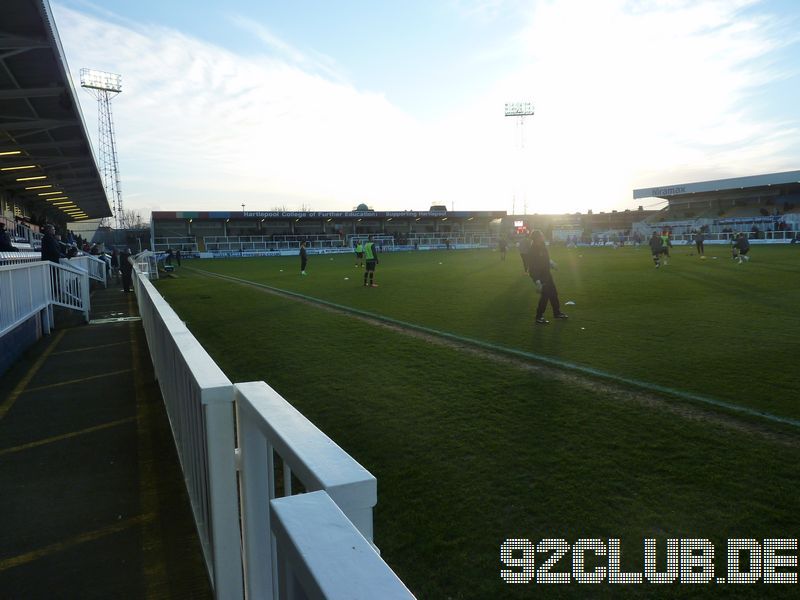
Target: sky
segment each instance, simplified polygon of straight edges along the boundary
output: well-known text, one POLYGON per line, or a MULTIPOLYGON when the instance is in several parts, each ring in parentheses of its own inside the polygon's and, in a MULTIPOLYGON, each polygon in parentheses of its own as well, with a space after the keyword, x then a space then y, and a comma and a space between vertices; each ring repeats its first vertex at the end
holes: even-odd
POLYGON ((662 207, 660 199, 632 200, 634 189, 800 169, 800 3, 795 0, 363 0, 269 2, 262 0, 97 0, 50 0, 87 127, 97 150, 97 100, 79 86, 81 67, 122 74, 122 93, 112 100, 123 206, 148 217, 151 211, 264 210, 341 211, 364 204, 377 211, 424 210, 437 203, 455 210, 498 210, 510 213, 566 213, 662 207), (506 102, 531 102, 535 114, 521 119, 503 115, 506 102))

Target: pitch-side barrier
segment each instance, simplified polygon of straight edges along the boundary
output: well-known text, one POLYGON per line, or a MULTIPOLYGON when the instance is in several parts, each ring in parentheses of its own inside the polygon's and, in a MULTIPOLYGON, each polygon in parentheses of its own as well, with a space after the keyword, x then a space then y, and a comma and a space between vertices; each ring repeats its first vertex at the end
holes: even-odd
POLYGON ((154 368, 165 403, 215 598, 301 599, 342 598, 414 598, 386 563, 372 544, 372 512, 377 500, 377 482, 373 476, 264 382, 232 384, 142 272, 135 266, 134 286, 154 368), (293 473, 306 493, 293 494, 293 473), (277 465, 281 467, 282 485, 276 483, 277 465))

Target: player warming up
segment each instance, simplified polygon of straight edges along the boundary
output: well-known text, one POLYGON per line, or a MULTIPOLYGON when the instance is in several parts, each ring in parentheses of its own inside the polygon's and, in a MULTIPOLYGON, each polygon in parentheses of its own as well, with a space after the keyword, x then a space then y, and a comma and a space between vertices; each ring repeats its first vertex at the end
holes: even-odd
POLYGON ((556 268, 555 262, 551 261, 549 255, 542 232, 538 230, 533 230, 530 235, 530 244, 522 255, 524 269, 532 279, 537 290, 541 295, 537 306, 535 323, 540 324, 546 324, 550 322, 544 318, 544 313, 549 301, 552 308, 554 319, 567 319, 568 315, 561 312, 557 289, 551 274, 551 268, 556 268))
POLYGON ((376 266, 379 261, 377 257, 377 252, 371 234, 363 247, 363 254, 365 261, 364 286, 377 287, 377 284, 374 283, 374 277, 376 266))
POLYGON ((355 267, 363 267, 364 252, 364 248, 362 243, 359 239, 356 243, 354 251, 355 251, 356 262, 355 267))
POLYGON ((748 261, 751 259, 748 255, 750 244, 745 234, 740 232, 737 237, 733 245, 732 256, 733 260, 737 260, 740 265, 744 261, 748 261))
POLYGON ((306 243, 304 240, 300 245, 299 255, 301 263, 300 274, 304 276, 308 274, 306 272, 307 260, 307 256, 306 243))
POLYGON ((662 254, 664 255, 662 261, 665 266, 668 265, 668 261, 670 254, 669 249, 672 245, 670 236, 669 231, 664 231, 661 236, 662 244, 662 254))
POLYGON ((649 241, 649 245, 651 249, 652 257, 656 268, 660 268, 660 256, 663 251, 663 239, 654 230, 649 241))

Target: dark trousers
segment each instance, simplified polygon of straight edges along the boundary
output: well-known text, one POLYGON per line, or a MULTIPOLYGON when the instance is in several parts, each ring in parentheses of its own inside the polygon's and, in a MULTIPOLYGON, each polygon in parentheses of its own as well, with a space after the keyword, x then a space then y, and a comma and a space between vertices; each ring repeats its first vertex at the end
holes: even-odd
POLYGON ((305 271, 305 269, 307 265, 307 259, 306 257, 302 257, 301 260, 301 271, 305 271))
POLYGON ((536 312, 536 318, 540 318, 544 316, 544 313, 548 303, 549 302, 552 308, 554 316, 560 314, 560 304, 556 287, 552 278, 549 274, 546 278, 541 281, 543 285, 539 301, 536 312))
POLYGON ((696 244, 698 254, 704 254, 704 242, 702 241, 697 241, 696 244))
POLYGON ((123 288, 125 292, 129 292, 132 287, 132 270, 122 269, 122 276, 123 288))

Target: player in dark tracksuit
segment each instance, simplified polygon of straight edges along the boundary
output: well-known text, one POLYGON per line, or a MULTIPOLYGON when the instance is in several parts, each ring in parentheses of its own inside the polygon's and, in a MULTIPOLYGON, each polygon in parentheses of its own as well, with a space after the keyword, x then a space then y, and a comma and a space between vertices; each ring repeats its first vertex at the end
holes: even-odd
POLYGON ((739 233, 733 245, 733 259, 738 260, 739 264, 750 259, 747 255, 749 251, 750 245, 748 240, 744 233, 739 233))
POLYGON ((306 242, 301 242, 300 247, 300 254, 299 252, 301 263, 301 275, 307 275, 305 270, 307 265, 307 257, 306 242))
POLYGON ((704 254, 704 241, 705 237, 702 231, 697 231, 695 234, 695 243, 698 255, 703 256, 704 254))
POLYGON ((550 323, 544 317, 545 310, 549 301, 552 308, 554 319, 568 319, 567 315, 561 312, 557 290, 550 269, 556 265, 550 259, 542 232, 538 230, 531 231, 529 245, 521 255, 524 268, 531 278, 541 295, 536 310, 536 324, 546 324, 550 323))
POLYGON ((655 264, 656 268, 660 268, 660 256, 663 252, 663 241, 662 237, 658 235, 657 231, 653 231, 652 235, 649 241, 649 245, 651 249, 652 257, 655 264))

